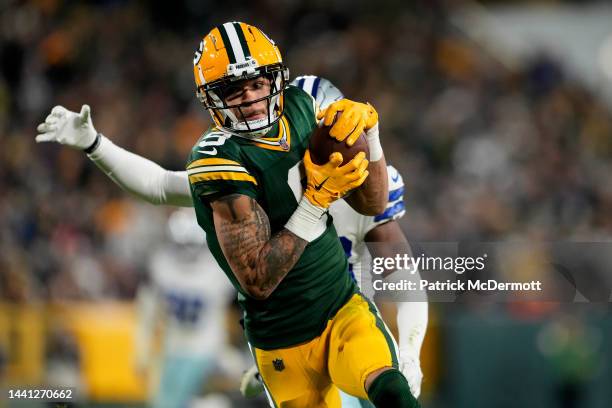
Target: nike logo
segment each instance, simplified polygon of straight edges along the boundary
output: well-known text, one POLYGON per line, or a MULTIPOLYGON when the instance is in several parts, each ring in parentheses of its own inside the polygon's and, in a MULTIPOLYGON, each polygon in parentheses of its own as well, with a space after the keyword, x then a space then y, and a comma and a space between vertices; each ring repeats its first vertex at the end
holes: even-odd
POLYGON ((393 182, 397 182, 398 181, 400 176, 398 171, 397 173, 396 171, 396 175, 391 177, 393 182))
POLYGON ((209 150, 198 150, 199 153, 212 155, 216 155, 217 153, 217 149, 213 147, 209 150))
POLYGON ((318 191, 322 188, 324 184, 329 178, 328 176, 324 181, 317 185, 315 185, 315 190, 318 191))

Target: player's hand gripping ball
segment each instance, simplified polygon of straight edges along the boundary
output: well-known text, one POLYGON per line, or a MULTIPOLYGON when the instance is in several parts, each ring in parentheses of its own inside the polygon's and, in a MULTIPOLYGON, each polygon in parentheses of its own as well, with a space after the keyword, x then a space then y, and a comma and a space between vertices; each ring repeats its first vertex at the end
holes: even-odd
MULTIPOLYGON (((335 152, 341 153, 343 158, 343 163, 346 163, 354 158, 357 153, 364 152, 368 160, 369 158, 369 151, 365 133, 361 131, 349 146, 347 138, 340 140, 331 136, 330 132, 335 122, 330 125, 325 125, 315 128, 311 136, 309 145, 310 155, 313 163, 320 165, 327 163, 331 154, 335 152)), ((342 116, 342 112, 337 112, 336 121, 340 120, 342 116)))
POLYGON ((368 103, 364 104, 346 99, 342 99, 332 103, 328 107, 317 114, 317 119, 322 119, 324 127, 332 125, 329 135, 339 141, 346 141, 347 146, 352 146, 364 131, 366 132, 375 127, 378 123, 378 115, 373 106, 368 103), (336 115, 341 112, 341 116, 336 115))
POLYGON ((312 162, 309 150, 306 150, 304 157, 304 165, 306 174, 307 184, 303 195, 314 205, 323 208, 328 208, 332 202, 344 196, 350 191, 362 185, 369 173, 367 169, 369 161, 365 157, 365 153, 361 152, 355 155, 353 159, 342 165, 343 159, 342 155, 337 152, 332 153, 323 165, 318 165, 312 162))

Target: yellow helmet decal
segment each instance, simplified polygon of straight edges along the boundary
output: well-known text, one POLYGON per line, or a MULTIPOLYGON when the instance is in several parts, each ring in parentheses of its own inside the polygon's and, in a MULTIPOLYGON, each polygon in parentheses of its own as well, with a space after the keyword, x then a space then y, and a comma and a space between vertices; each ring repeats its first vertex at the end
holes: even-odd
POLYGON ((220 78, 224 76, 227 70, 227 66, 231 63, 221 34, 219 28, 215 28, 200 42, 200 47, 196 54, 194 61, 194 76, 198 87, 220 78))

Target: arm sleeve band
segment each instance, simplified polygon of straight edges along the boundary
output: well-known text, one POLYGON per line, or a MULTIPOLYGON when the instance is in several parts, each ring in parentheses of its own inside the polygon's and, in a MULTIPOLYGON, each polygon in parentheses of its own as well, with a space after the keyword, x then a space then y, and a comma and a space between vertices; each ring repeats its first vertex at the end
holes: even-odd
POLYGON ((186 171, 170 171, 149 160, 128 151, 112 143, 108 138, 101 136, 100 144, 88 157, 110 178, 124 190, 129 192, 142 199, 153 204, 162 204, 187 207, 193 207, 192 198, 186 171))

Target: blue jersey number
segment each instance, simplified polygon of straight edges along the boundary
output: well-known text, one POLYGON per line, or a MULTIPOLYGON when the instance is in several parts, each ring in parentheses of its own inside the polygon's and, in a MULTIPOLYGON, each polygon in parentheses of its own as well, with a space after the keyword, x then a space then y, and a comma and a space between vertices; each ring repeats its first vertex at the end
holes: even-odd
POLYGON ((166 298, 169 314, 176 318, 179 322, 189 324, 195 324, 201 315, 204 305, 203 301, 199 298, 184 296, 174 293, 167 293, 166 298))

